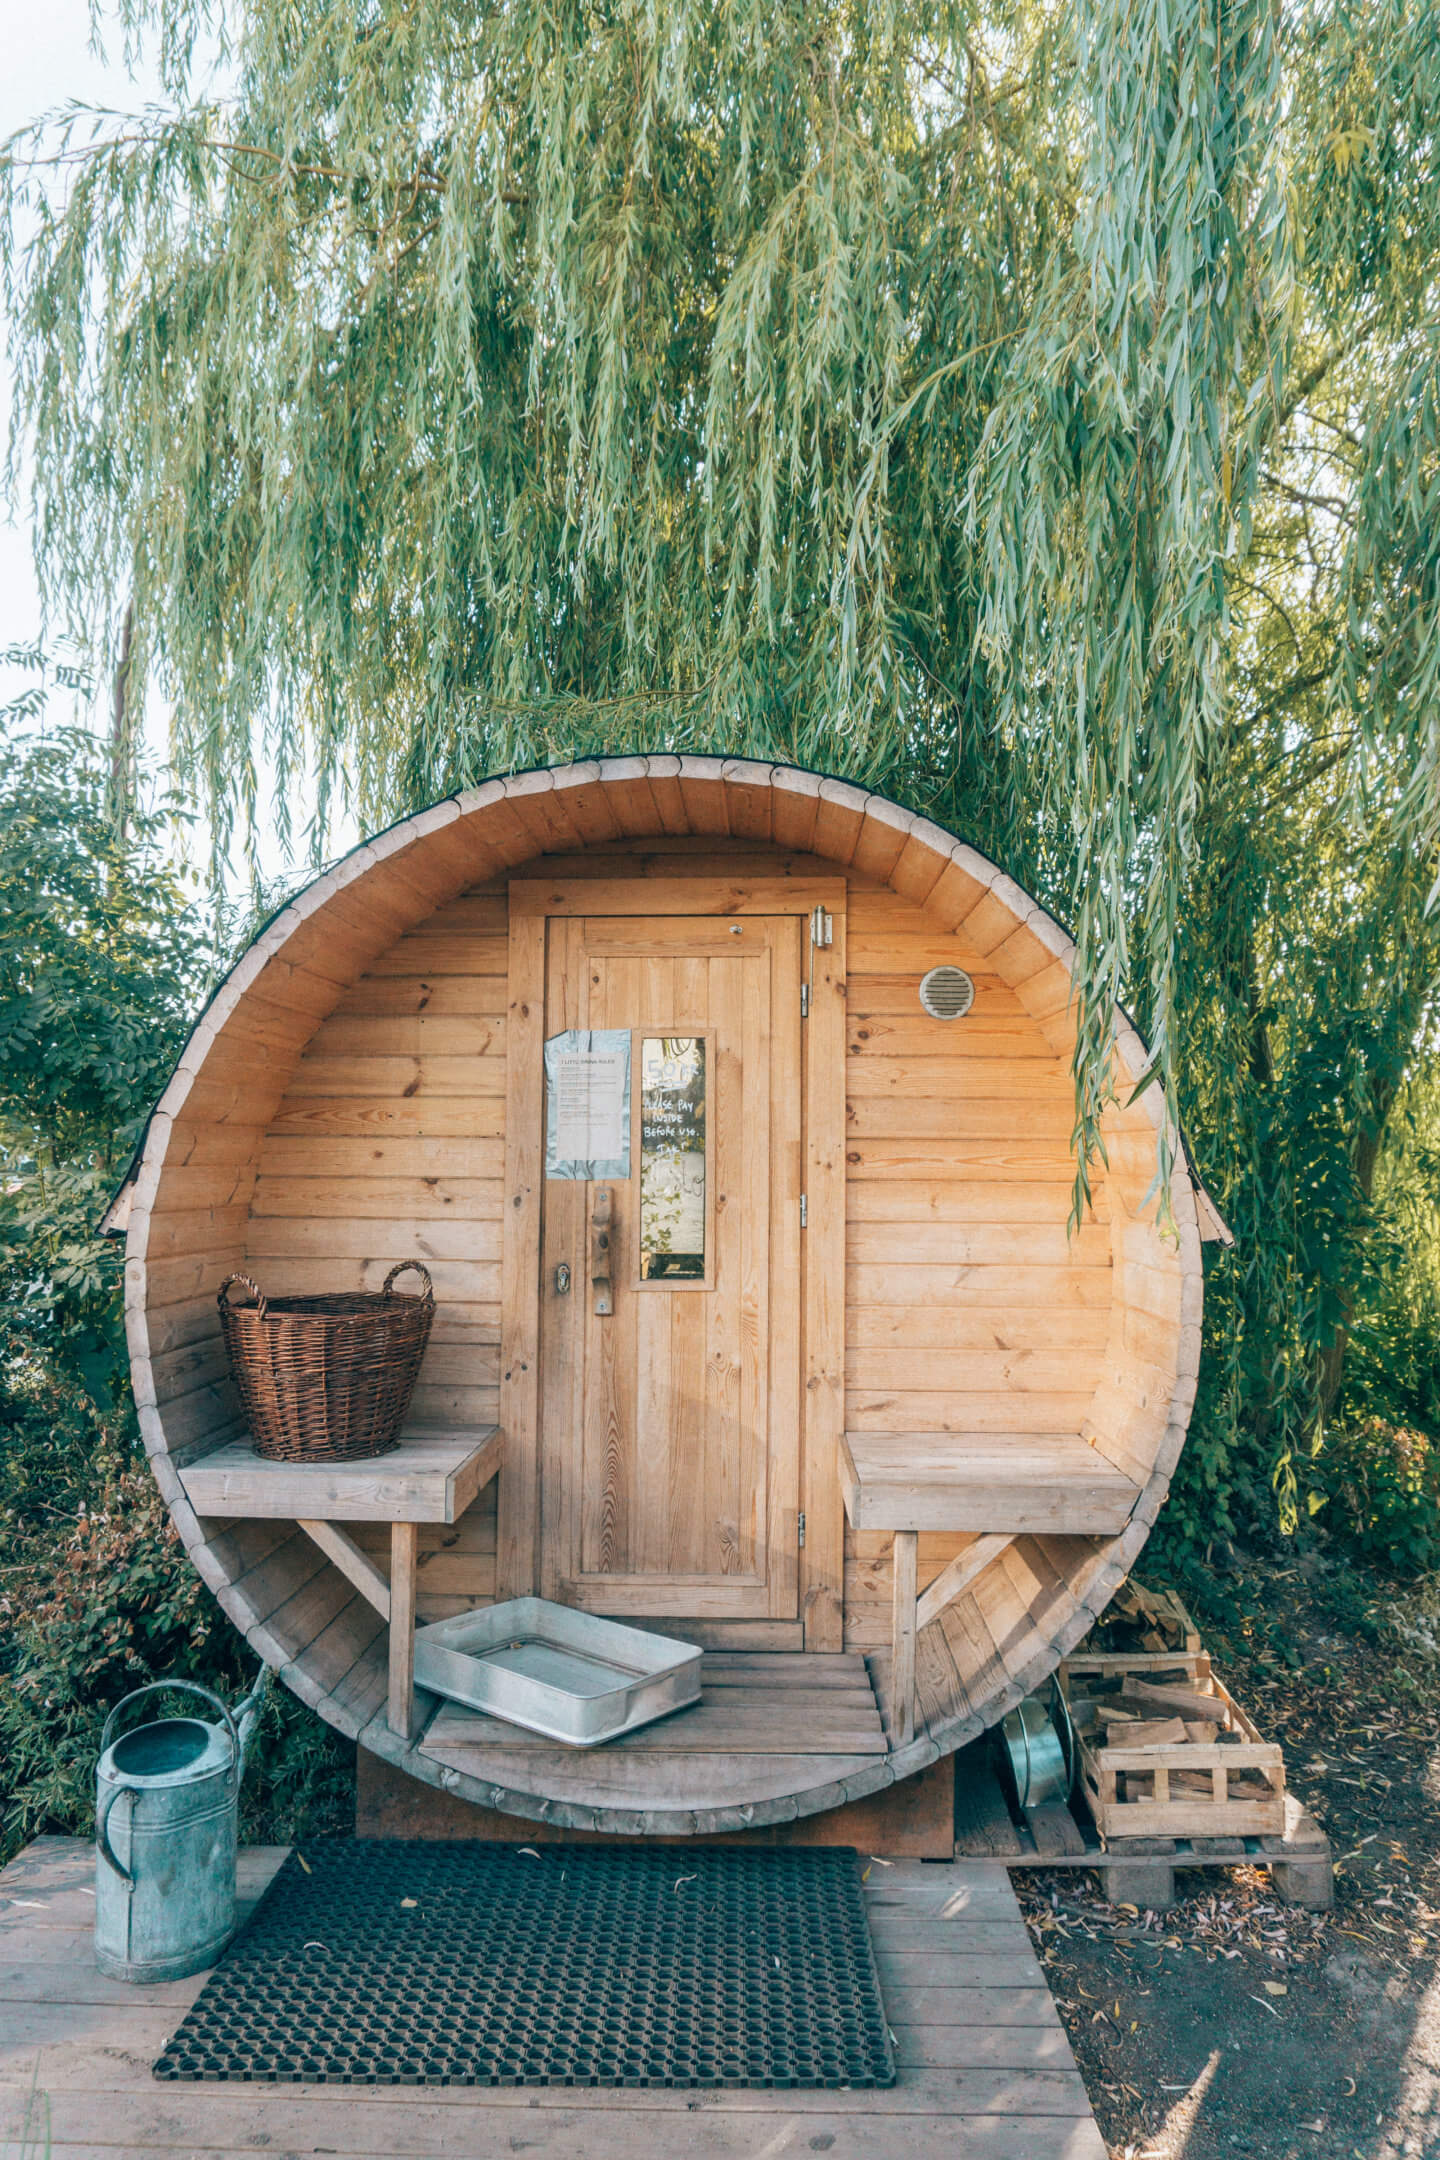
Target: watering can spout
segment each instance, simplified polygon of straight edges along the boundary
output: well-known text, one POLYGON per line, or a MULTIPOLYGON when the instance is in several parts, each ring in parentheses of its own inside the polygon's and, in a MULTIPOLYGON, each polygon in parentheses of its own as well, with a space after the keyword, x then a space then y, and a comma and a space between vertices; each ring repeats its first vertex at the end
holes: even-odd
POLYGON ((237 1786, 244 1773, 249 1744, 257 1721, 268 1694, 272 1676, 270 1666, 263 1666, 252 1690, 232 1714, 238 1732, 238 1759, 236 1769, 237 1786))

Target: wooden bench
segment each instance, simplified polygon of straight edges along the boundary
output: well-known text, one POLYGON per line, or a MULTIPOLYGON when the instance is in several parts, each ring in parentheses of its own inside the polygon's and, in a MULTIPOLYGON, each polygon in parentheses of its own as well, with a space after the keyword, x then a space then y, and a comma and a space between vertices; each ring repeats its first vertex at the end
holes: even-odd
POLYGON ((338 1463, 287 1463, 258 1456, 248 1442, 228 1443, 179 1472, 189 1502, 199 1516, 294 1520, 389 1623, 389 1724, 406 1740, 414 1736, 414 1637, 419 1523, 454 1523, 500 1467, 504 1447, 498 1426, 445 1429, 412 1428, 402 1433, 399 1446, 382 1456, 338 1463), (390 1524, 391 1563, 389 1580, 339 1525, 359 1521, 390 1524))
POLYGON ((847 1432, 843 1439, 841 1473, 846 1512, 853 1529, 893 1532, 892 1698, 897 1745, 909 1744, 915 1728, 915 1648, 917 1635, 970 1586, 1016 1537, 1027 1533, 1113 1535, 1124 1529, 1139 1495, 1139 1487, 1076 1433, 951 1433, 847 1432), (973 1540, 921 1594, 917 1594, 919 1532, 974 1533, 973 1540))

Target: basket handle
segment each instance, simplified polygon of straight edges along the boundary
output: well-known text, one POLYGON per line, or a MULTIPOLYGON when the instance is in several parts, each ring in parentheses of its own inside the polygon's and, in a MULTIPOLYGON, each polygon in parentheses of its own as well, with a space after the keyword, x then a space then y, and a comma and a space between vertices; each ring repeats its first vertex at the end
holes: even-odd
POLYGON ((224 1309, 226 1305, 228 1291, 232 1285, 238 1283, 242 1284, 250 1291, 259 1315, 263 1319, 266 1315, 268 1308, 268 1301, 253 1279, 243 1274, 233 1273, 227 1277, 221 1285, 217 1297, 217 1304, 224 1309))
POLYGON ((423 1297, 433 1304, 434 1300, 433 1286, 430 1275, 422 1263, 413 1260, 396 1264, 388 1273, 384 1281, 382 1293, 387 1298, 392 1295, 392 1286, 397 1276, 410 1269, 417 1271, 423 1280, 423 1297))

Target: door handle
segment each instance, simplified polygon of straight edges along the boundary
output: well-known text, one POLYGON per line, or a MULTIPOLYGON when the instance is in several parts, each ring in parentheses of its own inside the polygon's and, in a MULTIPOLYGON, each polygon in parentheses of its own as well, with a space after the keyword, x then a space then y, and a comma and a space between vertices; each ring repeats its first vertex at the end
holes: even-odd
POLYGON ((595 1190, 591 1222, 591 1272, 593 1312, 599 1316, 611 1315, 613 1311, 611 1266, 611 1243, 613 1212, 612 1191, 607 1185, 595 1190))

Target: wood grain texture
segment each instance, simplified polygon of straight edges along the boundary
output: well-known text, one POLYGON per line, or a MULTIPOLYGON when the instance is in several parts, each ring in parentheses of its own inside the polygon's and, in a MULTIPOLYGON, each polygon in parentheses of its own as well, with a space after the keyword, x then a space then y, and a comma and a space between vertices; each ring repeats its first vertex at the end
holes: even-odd
POLYGON ((391 1612, 391 1597, 388 1579, 346 1533, 330 1522, 300 1519, 299 1526, 354 1585, 388 1624, 391 1612))
POLYGON ((916 1630, 924 1630, 1000 1556, 1013 1540, 1013 1533, 982 1533, 940 1571, 917 1602, 916 1630))
POLYGON ((914 1530, 901 1530, 895 1532, 893 1543, 892 1636, 891 1688, 894 1707, 893 1722, 900 1746, 908 1745, 914 1735, 915 1709, 916 1595, 917 1539, 914 1530))
MULTIPOLYGON (((667 912, 667 903, 690 901, 690 880, 647 885, 651 913, 549 917, 545 1036, 575 1027, 631 1032, 633 1132, 629 1176, 606 1181, 612 1215, 611 1310, 599 1315, 584 1294, 552 1294, 561 1265, 580 1286, 579 1213, 600 1188, 565 1179, 546 1180, 542 1256, 542 1586, 563 1601, 625 1617, 791 1620, 795 1617, 799 1426, 799 942, 793 917, 724 920, 667 912), (641 1050, 650 1036, 701 1038, 706 1060, 706 1260, 703 1280, 645 1281, 641 1261, 641 1050)), ((623 886, 610 878, 582 886, 612 905, 623 886)))
POLYGON ((390 1611, 389 1616, 387 1713, 391 1732, 407 1743, 413 1738, 416 1724, 414 1677, 414 1647, 417 1562, 417 1528, 412 1522, 395 1522, 391 1531, 390 1611))
MULTIPOLYGON (((504 1332, 503 1284, 516 1182, 506 1140, 517 1065, 506 876, 589 885, 575 917, 617 886, 648 885, 615 949, 643 953, 656 900, 711 888, 738 918, 775 900, 798 925, 812 888, 839 891, 846 918, 839 1067, 849 1096, 842 1140, 846 1261, 836 1287, 844 1425, 857 1436, 933 1432, 958 1440, 1077 1433, 1116 1478, 1144 1491, 1119 1542, 1073 1526, 1029 1535, 933 1628, 968 1704, 1054 1656, 1136 1554, 1163 1496, 1194 1398, 1200 1315, 1199 1206, 1183 1172, 1173 1188, 1180 1245, 1159 1236, 1145 1196, 1154 1168, 1154 1093, 1112 1112, 1094 1214, 1070 1237, 1070 947, 1063 933, 993 866, 930 824, 847 785, 734 760, 624 759, 486 785, 364 848, 276 919, 201 1021, 152 1127, 130 1202, 129 1319, 142 1431, 198 1565, 259 1648, 286 1658, 341 1586, 295 1579, 308 1560, 272 1554, 243 1589, 227 1574, 237 1533, 199 1523, 175 1474, 237 1432, 208 1304, 221 1271, 248 1257, 277 1291, 377 1285, 394 1258, 426 1256, 443 1306, 416 1401, 426 1418, 518 1425, 522 1459, 536 1427, 502 1391, 538 1387, 534 1333, 504 1332), (965 1022, 935 1023, 918 1009, 919 973, 942 960, 970 970, 977 1000, 965 1022), (1056 1558, 1048 1574, 1031 1564, 1047 1538, 1056 1558)), ((889 1551, 862 1552, 843 1528, 838 1468, 827 1486, 814 1466, 799 1496, 808 1520, 801 1597, 815 1640, 889 1643, 889 1551)), ((486 1501, 486 1532, 419 1566, 420 1609, 436 1613, 496 1595, 506 1568, 486 1501)), ((697 1437, 724 1427, 730 1385, 701 1347, 697 1437)), ((950 1682, 933 1645, 916 1653, 921 1717, 942 1716, 950 1682)), ((763 1529, 734 1509, 736 1555, 779 1543, 772 1490, 763 1529)), ((676 1537, 694 1536, 694 1491, 671 1473, 664 1503, 676 1537)), ((1116 1019, 1122 1096, 1148 1060, 1127 1022, 1116 1019)), ((968 1533, 955 1530, 944 1553, 920 1543, 920 1586, 959 1558, 968 1533)), ((348 1656, 352 1621, 340 1607, 322 1625, 338 1656, 348 1656)), ((532 1460, 528 1520, 511 1519, 532 1554, 541 1532, 532 1460)), ((697 1626, 783 1630, 793 1621, 709 1618, 697 1626)), ((808 1326, 811 1283, 796 1268, 808 1326)), ((355 1541, 385 1570, 363 1527, 355 1541)))
POLYGON ((1105 1461, 1076 1434, 987 1432, 976 1434, 874 1432, 849 1430, 843 1438, 843 1475, 846 1512, 857 1529, 1053 1532, 1083 1535, 1114 1534, 1129 1519, 1139 1488, 1105 1461))
POLYGON ((807 1647, 822 1651, 839 1649, 843 1643, 844 1533, 839 1487, 840 1448, 844 1422, 844 1367, 846 1332, 845 1270, 848 1230, 845 1214, 846 1168, 844 1031, 848 949, 848 899, 846 911, 831 908, 831 944, 801 956, 812 978, 809 1015, 803 1028, 806 1119, 806 1179, 808 1225, 803 1237, 804 1350, 802 1406, 806 1542, 801 1558, 807 1647))
POLYGON ((503 1218, 500 1423, 507 1440, 507 1464, 500 1481, 497 1586, 501 1595, 527 1595, 536 1585, 539 1518, 537 1427, 539 1392, 539 1269, 544 1147, 542 1093, 535 1080, 543 1065, 545 933, 544 918, 512 916, 508 936, 507 1073, 504 1132, 506 1153, 503 1218))
POLYGON ((182 1483, 197 1514, 215 1517, 244 1516, 286 1520, 452 1522, 466 1510, 482 1485, 499 1472, 505 1449, 498 1427, 447 1432, 406 1428, 396 1449, 378 1457, 339 1463, 288 1463, 261 1459, 246 1441, 215 1450, 182 1472, 182 1483))
MULTIPOLYGON (((703 1668, 700 1702, 607 1744, 606 1755, 660 1755, 687 1760, 696 1755, 793 1753, 802 1734, 806 1753, 836 1755, 884 1755, 886 1744, 872 1688, 862 1659, 843 1660, 843 1671, 830 1670, 815 1684, 808 1679, 809 1660, 803 1653, 783 1660, 770 1657, 753 1672, 744 1654, 731 1654, 718 1678, 712 1676, 708 1655, 703 1668)), ((578 1753, 501 1720, 455 1705, 444 1705, 428 1727, 423 1745, 430 1755, 443 1755, 459 1747, 497 1746, 542 1755, 551 1766, 575 1765, 578 1753)), ((693 1775, 707 1774, 703 1765, 693 1775)))

